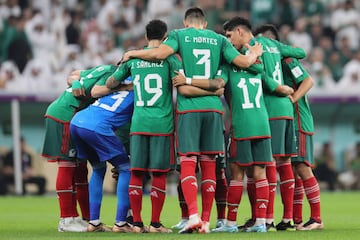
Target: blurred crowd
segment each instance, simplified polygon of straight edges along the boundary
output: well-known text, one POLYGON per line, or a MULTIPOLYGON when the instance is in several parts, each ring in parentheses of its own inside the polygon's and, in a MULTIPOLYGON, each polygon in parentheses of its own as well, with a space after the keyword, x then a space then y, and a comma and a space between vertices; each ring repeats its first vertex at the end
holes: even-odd
POLYGON ((62 92, 66 85, 66 77, 73 69, 83 69, 102 64, 115 64, 126 50, 144 46, 144 26, 149 20, 157 18, 167 22, 169 30, 182 27, 183 14, 186 8, 195 5, 204 9, 208 20, 208 28, 221 32, 223 22, 236 15, 248 17, 255 27, 265 23, 273 23, 279 28, 283 42, 304 48, 309 55, 303 63, 315 80, 316 84, 310 94, 352 94, 360 91, 360 1, 352 0, 219 0, 215 1, 201 0, 9 0, 0 0, 0 94, 9 92, 18 94, 27 93, 45 94, 62 92))

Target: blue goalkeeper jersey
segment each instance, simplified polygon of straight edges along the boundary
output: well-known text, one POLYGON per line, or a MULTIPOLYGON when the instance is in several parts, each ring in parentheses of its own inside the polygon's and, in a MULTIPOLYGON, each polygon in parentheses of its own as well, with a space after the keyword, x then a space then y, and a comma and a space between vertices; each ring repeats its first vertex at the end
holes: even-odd
POLYGON ((114 135, 114 130, 130 122, 132 115, 133 111, 134 99, 134 95, 133 91, 118 91, 102 97, 97 100, 91 105, 85 109, 75 114, 70 123, 78 127, 83 128, 90 130, 95 131, 100 134, 108 136, 114 135))

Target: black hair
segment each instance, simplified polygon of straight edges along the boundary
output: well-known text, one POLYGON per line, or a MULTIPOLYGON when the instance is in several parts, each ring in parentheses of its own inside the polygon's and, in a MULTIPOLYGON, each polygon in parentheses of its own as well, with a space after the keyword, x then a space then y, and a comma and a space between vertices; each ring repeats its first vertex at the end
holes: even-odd
POLYGON ((259 27, 254 31, 254 35, 262 34, 269 31, 275 36, 275 40, 280 40, 278 30, 275 25, 271 24, 265 24, 259 27))
POLYGON ((223 24, 223 27, 224 31, 233 31, 235 27, 241 26, 245 28, 246 30, 251 31, 252 27, 248 19, 240 17, 233 17, 233 18, 227 21, 223 24))
POLYGON ((167 24, 161 20, 155 19, 156 20, 151 20, 146 26, 146 36, 149 41, 152 40, 161 40, 164 38, 167 31, 167 24))
POLYGON ((198 7, 193 7, 191 8, 190 8, 186 10, 184 19, 192 18, 193 19, 197 19, 203 22, 204 20, 205 22, 205 15, 202 9, 198 7))

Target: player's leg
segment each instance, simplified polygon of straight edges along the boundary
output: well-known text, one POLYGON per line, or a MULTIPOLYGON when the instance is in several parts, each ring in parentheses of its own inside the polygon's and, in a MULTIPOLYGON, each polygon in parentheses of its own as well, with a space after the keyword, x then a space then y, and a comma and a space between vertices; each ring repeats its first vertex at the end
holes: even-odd
POLYGON ((181 212, 181 220, 176 224, 171 227, 179 230, 183 228, 187 222, 189 218, 188 210, 187 206, 183 193, 181 186, 181 182, 179 178, 177 189, 178 195, 178 199, 181 212))
POLYGON ((103 193, 103 183, 106 171, 106 162, 100 160, 99 156, 100 156, 98 149, 102 149, 106 141, 103 141, 103 137, 95 132, 73 125, 71 125, 71 133, 76 145, 77 152, 77 156, 80 161, 77 173, 75 177, 75 182, 83 192, 79 196, 83 198, 80 204, 83 213, 84 211, 84 205, 88 204, 89 208, 89 223, 87 227, 87 232, 97 232, 110 231, 111 229, 102 224, 100 218, 100 211, 102 203, 103 193), (88 171, 85 159, 88 159, 93 170, 90 179, 88 187, 87 185, 87 177, 88 171), (88 189, 88 198, 86 199, 87 190, 82 189, 84 184, 88 189))
POLYGON ((215 197, 217 213, 217 217, 216 228, 223 226, 226 222, 226 206, 227 198, 228 186, 225 172, 226 166, 226 159, 223 155, 221 156, 218 155, 216 159, 216 186, 215 197))
POLYGON ((166 180, 167 174, 170 170, 175 161, 174 140, 173 136, 172 135, 168 136, 150 136, 150 158, 148 171, 152 172, 152 184, 150 194, 152 208, 151 221, 149 229, 149 233, 170 233, 173 231, 169 229, 162 225, 161 220, 161 214, 165 200, 166 196, 166 180))
POLYGON ((127 221, 130 206, 129 193, 130 173, 129 169, 130 165, 128 155, 124 152, 123 154, 112 158, 109 162, 118 169, 119 175, 117 183, 116 191, 117 199, 117 205, 115 223, 112 229, 113 232, 126 233, 133 232, 133 228, 129 224, 127 221))
POLYGON ((130 206, 132 210, 133 216, 133 231, 139 233, 143 233, 148 232, 148 228, 144 226, 144 224, 141 215, 142 208, 143 188, 143 180, 145 176, 148 166, 149 160, 149 137, 140 135, 132 135, 130 138, 130 154, 131 158, 130 165, 130 176, 129 191, 130 206))
POLYGON ((177 148, 180 164, 180 174, 181 186, 187 206, 188 206, 189 220, 182 230, 178 233, 188 233, 202 226, 202 222, 199 215, 197 200, 197 196, 198 188, 196 174, 197 160, 197 156, 200 152, 200 140, 201 118, 200 113, 187 113, 178 115, 177 130, 177 148))
POLYGON ((198 230, 203 233, 209 233, 210 231, 209 226, 210 228, 210 218, 212 207, 213 202, 215 197, 216 185, 216 162, 215 155, 200 155, 199 160, 200 167, 201 173, 201 181, 202 211, 201 218, 203 222, 203 229, 198 230))
POLYGON ((304 191, 303 182, 301 178, 296 172, 295 166, 294 168, 295 186, 294 192, 293 211, 293 216, 294 224, 296 228, 304 223, 301 222, 303 222, 302 211, 303 207, 304 191))
POLYGON ((274 228, 274 210, 275 200, 277 185, 277 178, 276 163, 274 158, 273 160, 270 164, 266 166, 266 174, 269 185, 269 201, 267 209, 266 223, 269 230, 274 228))
POLYGON ((201 113, 202 124, 201 128, 200 143, 200 148, 201 154, 199 158, 201 173, 201 182, 202 210, 202 214, 201 218, 203 222, 203 225, 199 232, 206 233, 210 232, 209 225, 210 218, 213 202, 215 197, 216 185, 216 154, 224 154, 224 141, 223 122, 222 115, 218 113, 212 112, 207 112, 205 113, 201 113))
POLYGON ((292 120, 271 120, 270 124, 272 135, 272 148, 273 156, 276 161, 276 168, 279 175, 280 181, 280 191, 282 200, 283 208, 283 212, 282 221, 276 225, 277 230, 295 230, 295 229, 292 223, 293 217, 293 205, 294 187, 295 183, 294 176, 291 163, 291 156, 296 156, 296 148, 295 135, 294 128, 292 120))
POLYGON ((88 175, 87 162, 85 159, 84 161, 80 161, 76 166, 75 170, 74 177, 76 196, 77 203, 79 204, 81 212, 82 218, 83 220, 87 220, 87 222, 90 218, 89 201, 89 194, 88 175))
POLYGON ((253 157, 253 177, 255 184, 255 201, 254 205, 255 211, 255 221, 254 225, 245 229, 246 232, 267 232, 266 221, 267 211, 267 207, 269 200, 269 186, 267 178, 265 166, 270 164, 272 162, 271 149, 271 141, 269 137, 265 139, 260 139, 252 141, 251 153, 253 157))
POLYGON ((320 189, 317 180, 312 171, 312 167, 314 166, 313 149, 313 144, 312 137, 313 136, 298 132, 297 134, 298 144, 298 157, 292 159, 296 173, 300 176, 303 184, 303 193, 304 191, 310 206, 310 217, 309 221, 304 224, 297 225, 297 230, 308 230, 323 229, 324 227, 321 217, 320 206, 320 189))
POLYGON ((90 219, 88 228, 88 232, 102 232, 110 229, 105 228, 100 219, 100 212, 102 203, 103 193, 103 183, 106 171, 106 162, 100 162, 97 160, 91 160, 92 172, 89 183, 89 192, 90 214, 90 219))
POLYGON ((256 217, 255 216, 255 192, 255 182, 253 178, 253 167, 251 166, 246 169, 246 173, 247 181, 246 180, 247 187, 246 185, 247 193, 251 209, 251 216, 249 219, 248 218, 244 224, 238 226, 238 229, 243 231, 244 230, 249 227, 253 226, 255 222, 256 217))
POLYGON ((276 167, 279 174, 280 180, 280 191, 283 207, 283 213, 282 220, 277 226, 277 230, 293 230, 292 224, 293 216, 293 205, 294 195, 295 181, 290 160, 289 158, 285 157, 283 158, 276 158, 276 167))
POLYGON ((76 151, 69 146, 70 138, 69 123, 64 124, 49 118, 45 119, 46 126, 45 137, 42 155, 47 158, 49 162, 58 162, 58 169, 56 179, 56 191, 57 193, 60 211, 60 219, 58 227, 58 231, 63 232, 82 232, 86 231, 86 226, 83 226, 74 221, 74 217, 78 216, 76 208, 73 204, 73 183, 75 168, 75 163, 74 159, 76 151))
POLYGON ((265 166, 263 165, 254 165, 253 169, 253 173, 255 184, 255 221, 253 225, 245 229, 246 232, 266 232, 267 230, 266 223, 266 219, 267 207, 269 195, 269 187, 268 182, 266 177, 266 173, 265 166))
POLYGON ((244 168, 240 166, 235 162, 230 163, 231 174, 231 178, 228 190, 227 203, 227 220, 225 224, 216 228, 211 231, 215 232, 238 232, 238 228, 236 222, 238 210, 239 205, 241 200, 243 189, 244 168))

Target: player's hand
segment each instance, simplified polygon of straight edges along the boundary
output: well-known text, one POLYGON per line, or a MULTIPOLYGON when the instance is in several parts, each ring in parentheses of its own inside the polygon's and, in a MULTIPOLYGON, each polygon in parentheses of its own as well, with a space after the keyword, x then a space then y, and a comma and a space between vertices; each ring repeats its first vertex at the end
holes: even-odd
POLYGON ((291 103, 295 103, 295 101, 293 97, 293 95, 288 95, 289 100, 290 98, 291 103))
POLYGON ((250 53, 254 53, 257 56, 261 56, 263 52, 263 47, 261 43, 255 42, 256 43, 252 46, 251 46, 248 44, 245 45, 245 47, 249 49, 250 53))
POLYGON ((181 73, 179 71, 175 71, 174 70, 175 74, 177 74, 176 76, 172 78, 173 86, 177 87, 178 86, 185 85, 186 81, 186 77, 181 73))
POLYGON ((114 167, 114 168, 111 169, 112 177, 113 178, 117 181, 119 176, 119 174, 118 169, 114 167))
POLYGON ((224 89, 226 88, 220 88, 218 89, 214 92, 216 96, 220 96, 219 97, 223 95, 224 93, 224 89))
POLYGON ((294 92, 293 88, 290 87, 286 85, 283 85, 282 87, 282 91, 285 96, 289 96, 294 93, 294 92))
POLYGON ((122 58, 121 60, 121 64, 122 63, 129 61, 132 57, 132 54, 133 50, 132 50, 125 52, 125 53, 122 58))
POLYGON ((75 97, 85 96, 85 89, 83 88, 79 88, 77 89, 73 89, 72 92, 74 97, 75 97))

